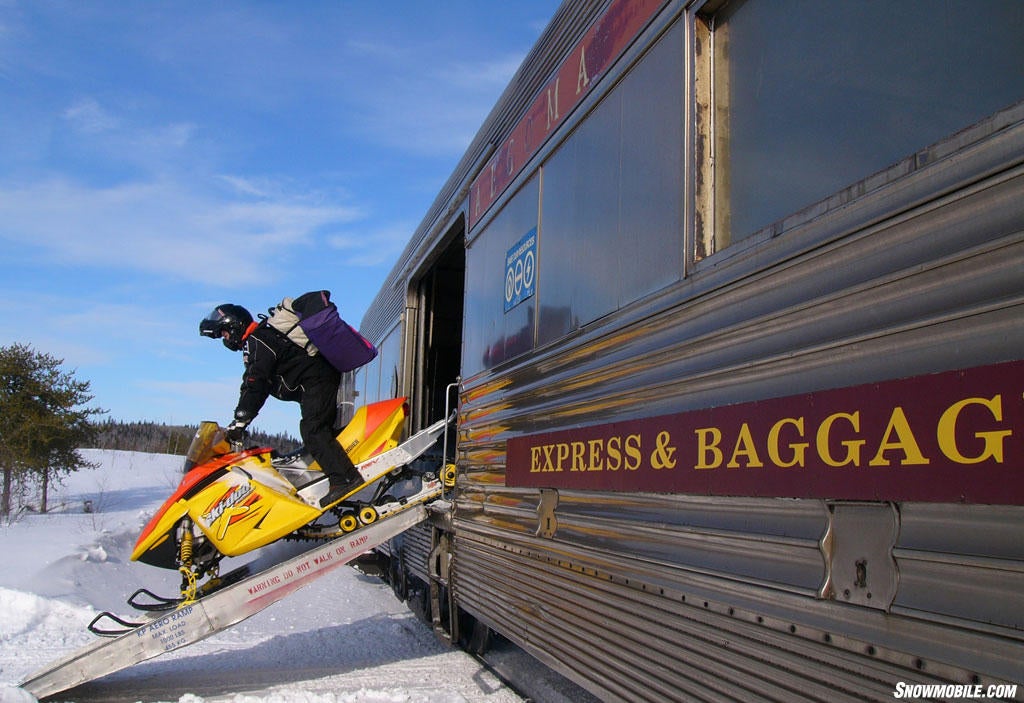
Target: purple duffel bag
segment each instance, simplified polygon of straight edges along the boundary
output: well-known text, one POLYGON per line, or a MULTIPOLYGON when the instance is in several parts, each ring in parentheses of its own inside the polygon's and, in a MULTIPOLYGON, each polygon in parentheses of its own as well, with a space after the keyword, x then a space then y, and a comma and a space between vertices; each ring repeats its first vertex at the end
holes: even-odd
POLYGON ((356 330, 340 318, 336 305, 330 301, 330 291, 313 291, 295 299, 292 306, 300 318, 299 325, 319 351, 337 370, 344 372, 351 371, 368 363, 377 356, 378 350, 356 330))

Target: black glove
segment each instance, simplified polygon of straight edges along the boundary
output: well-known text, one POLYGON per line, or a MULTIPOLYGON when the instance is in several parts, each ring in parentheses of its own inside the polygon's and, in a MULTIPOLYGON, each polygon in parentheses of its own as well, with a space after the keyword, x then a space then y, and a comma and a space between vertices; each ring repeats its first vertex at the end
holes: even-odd
POLYGON ((226 437, 229 442, 234 443, 241 443, 245 436, 247 424, 239 420, 235 420, 226 427, 226 437))

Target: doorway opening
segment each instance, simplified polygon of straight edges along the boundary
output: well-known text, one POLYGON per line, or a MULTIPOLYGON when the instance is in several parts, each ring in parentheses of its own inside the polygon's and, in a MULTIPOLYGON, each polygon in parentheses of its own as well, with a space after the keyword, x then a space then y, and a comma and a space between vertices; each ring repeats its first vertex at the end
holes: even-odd
MULTIPOLYGON (((418 342, 416 352, 414 411, 415 426, 422 428, 444 417, 446 405, 446 388, 459 378, 461 367, 462 333, 465 271, 465 249, 464 226, 460 223, 419 280, 416 291, 419 314, 418 342)), ((454 391, 449 402, 452 410, 458 405, 454 391)))

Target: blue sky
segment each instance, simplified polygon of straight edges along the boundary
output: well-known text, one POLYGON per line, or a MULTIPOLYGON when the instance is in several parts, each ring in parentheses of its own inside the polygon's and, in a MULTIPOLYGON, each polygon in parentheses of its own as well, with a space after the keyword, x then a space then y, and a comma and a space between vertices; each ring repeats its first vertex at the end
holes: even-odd
MULTIPOLYGON (((330 289, 344 317, 357 325, 391 266, 518 66, 558 7, 558 0, 524 0, 513 2, 447 1, 164 2, 0 0, 0 297, 7 305, 6 324, 0 326, 0 346, 20 341, 64 360, 114 419, 188 423, 202 419, 229 420, 237 398, 242 357, 197 334, 199 320, 216 304, 233 301, 259 313, 283 298, 314 289, 330 289)), ((270 400, 255 424, 262 430, 297 432, 298 406, 270 400)))

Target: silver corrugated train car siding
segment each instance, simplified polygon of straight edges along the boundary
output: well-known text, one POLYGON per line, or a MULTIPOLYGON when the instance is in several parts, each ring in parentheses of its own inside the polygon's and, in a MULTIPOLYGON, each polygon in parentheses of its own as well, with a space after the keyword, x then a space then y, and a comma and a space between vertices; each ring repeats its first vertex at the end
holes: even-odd
POLYGON ((731 260, 723 271, 704 271, 652 300, 604 318, 562 342, 507 362, 465 381, 460 420, 460 474, 454 514, 455 543, 450 585, 460 606, 608 701, 892 700, 897 682, 1024 683, 1024 511, 1020 507, 898 502, 857 505, 810 499, 738 498, 522 489, 505 487, 506 441, 515 436, 685 411, 892 379, 1020 359, 1024 334, 1024 108, 999 116, 989 135, 943 159, 917 154, 896 187, 828 209, 828 214, 731 260), (855 602, 829 586, 827 566, 835 538, 882 550, 888 584, 882 602, 855 602))

